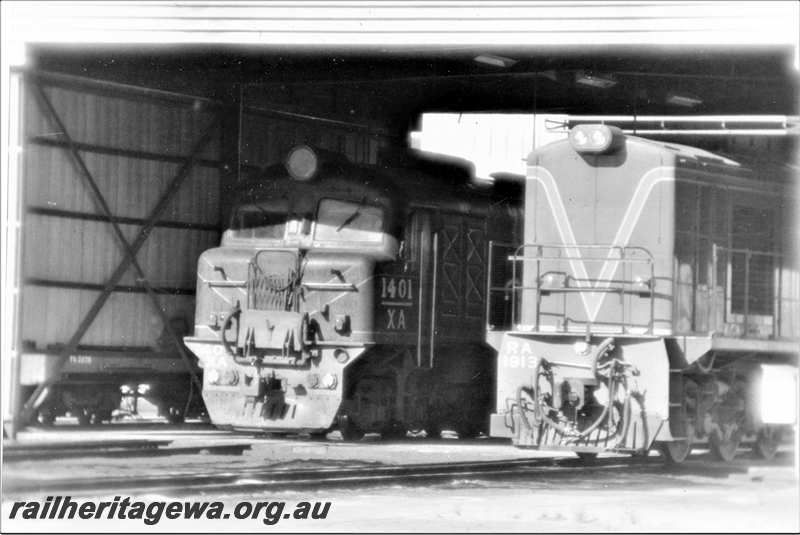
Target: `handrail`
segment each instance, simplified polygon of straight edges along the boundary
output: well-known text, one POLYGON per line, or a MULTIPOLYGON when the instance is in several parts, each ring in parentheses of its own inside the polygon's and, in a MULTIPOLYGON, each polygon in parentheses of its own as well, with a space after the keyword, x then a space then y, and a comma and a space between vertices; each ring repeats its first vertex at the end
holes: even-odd
POLYGON ((302 282, 301 286, 306 289, 314 291, 346 291, 357 292, 358 290, 355 284, 349 283, 334 283, 312 282, 302 282))
MULTIPOLYGON (((535 298, 530 303, 525 299, 526 306, 534 307, 535 331, 540 329, 543 312, 539 309, 542 297, 554 294, 564 294, 563 308, 566 315, 568 294, 593 293, 648 296, 650 316, 646 332, 653 332, 655 321, 655 258, 645 247, 590 244, 578 245, 527 243, 515 247, 512 254, 505 257, 511 268, 510 284, 500 287, 493 283, 490 270, 487 285, 487 317, 493 301, 490 296, 499 292, 510 292, 512 325, 516 325, 518 320, 518 292, 535 291, 535 298), (579 261, 583 263, 617 262, 614 273, 621 266, 639 264, 649 268, 649 272, 635 278, 603 278, 577 277, 567 271, 545 270, 541 263, 546 262, 568 262, 579 261), (527 276, 536 282, 525 284, 518 279, 519 266, 529 264, 536 262, 535 273, 528 272, 527 276), (560 283, 551 286, 540 282, 548 275, 557 275, 560 283), (531 254, 530 249, 536 250, 531 254)), ((621 315, 620 324, 623 331, 630 322, 626 316, 625 300, 621 300, 621 315)), ((494 243, 490 243, 490 267, 494 259, 494 243)))
POLYGON ((213 280, 211 281, 207 281, 207 285, 210 287, 247 287, 247 281, 241 280, 243 281, 233 280, 213 280))

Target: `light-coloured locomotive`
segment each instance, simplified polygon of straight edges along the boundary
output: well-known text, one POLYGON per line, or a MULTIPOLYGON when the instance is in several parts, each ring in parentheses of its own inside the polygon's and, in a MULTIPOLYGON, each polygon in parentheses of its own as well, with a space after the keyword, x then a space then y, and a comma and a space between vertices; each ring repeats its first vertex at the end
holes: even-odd
POLYGON ((510 254, 504 249, 493 260, 513 274, 509 285, 492 276, 491 302, 512 299, 512 322, 490 328, 487 339, 498 352, 497 406, 491 418, 491 435, 511 438, 516 446, 549 449, 563 448, 588 457, 602 451, 642 453, 657 444, 674 463, 684 460, 693 446, 702 444, 723 460, 732 459, 738 447, 748 440, 762 456, 773 456, 781 435, 796 418, 800 283, 796 247, 800 240, 793 217, 798 203, 788 181, 758 174, 730 160, 693 148, 627 136, 614 127, 586 124, 573 128, 566 139, 535 150, 528 159, 525 186, 524 244, 510 254))

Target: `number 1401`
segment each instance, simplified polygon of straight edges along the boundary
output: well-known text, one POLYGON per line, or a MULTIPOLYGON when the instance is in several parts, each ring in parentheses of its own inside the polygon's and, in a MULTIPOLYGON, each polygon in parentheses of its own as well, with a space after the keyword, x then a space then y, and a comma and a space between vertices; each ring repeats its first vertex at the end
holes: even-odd
POLYGON ((413 300, 413 280, 403 278, 397 279, 393 277, 383 277, 381 280, 381 298, 413 300))

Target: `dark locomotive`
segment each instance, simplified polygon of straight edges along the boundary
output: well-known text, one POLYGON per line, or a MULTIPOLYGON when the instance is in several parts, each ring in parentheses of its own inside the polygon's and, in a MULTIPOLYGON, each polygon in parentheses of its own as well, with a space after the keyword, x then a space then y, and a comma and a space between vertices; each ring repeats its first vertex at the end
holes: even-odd
POLYGON ((640 454, 657 444, 671 462, 682 462, 694 446, 708 447, 719 459, 731 460, 739 446, 748 441, 765 458, 774 454, 781 437, 796 420, 798 338, 800 334, 800 276, 792 254, 799 240, 792 218, 797 202, 787 182, 759 175, 727 159, 697 149, 624 135, 616 128, 600 125, 579 125, 565 139, 536 150, 529 156, 525 184, 524 245, 496 249, 492 265, 505 266, 505 272, 491 276, 491 306, 511 300, 511 322, 490 326, 488 341, 498 352, 497 408, 491 418, 491 436, 510 437, 517 447, 570 450, 588 458, 604 450, 640 454))
MULTIPOLYGON (((285 163, 268 168, 261 177, 240 183, 229 230, 225 230, 220 247, 205 251, 199 259, 194 335, 184 339, 204 368, 203 396, 211 420, 216 426, 269 432, 321 434, 337 427, 347 440, 369 432, 381 432, 384 436, 403 435, 409 430, 424 430, 430 435, 449 427, 463 436, 486 431, 492 399, 494 352, 485 342, 488 245, 492 241, 517 241, 519 187, 508 183, 480 184, 462 164, 405 155, 390 167, 358 166, 336 155, 301 146, 292 151, 285 163)), ((504 314, 502 305, 493 314, 504 314)))

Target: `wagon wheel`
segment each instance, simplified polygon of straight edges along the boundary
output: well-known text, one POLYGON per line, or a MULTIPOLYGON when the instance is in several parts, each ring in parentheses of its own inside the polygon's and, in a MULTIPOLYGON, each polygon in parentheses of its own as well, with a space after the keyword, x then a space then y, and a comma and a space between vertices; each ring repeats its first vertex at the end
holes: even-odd
POLYGON ((55 409, 49 407, 45 407, 40 409, 37 416, 37 420, 41 425, 46 426, 50 426, 54 424, 56 417, 55 409))
POLYGON ((431 420, 423 427, 426 433, 426 437, 429 438, 437 439, 441 438, 441 425, 439 421, 435 421, 431 420))
POLYGON ((182 407, 175 405, 170 405, 166 407, 165 413, 165 417, 170 424, 179 424, 183 423, 185 419, 185 415, 182 407))
POLYGON ((664 442, 660 444, 660 450, 665 460, 666 464, 671 465, 679 464, 685 461, 692 449, 691 441, 687 439, 668 442, 664 442))
POLYGON ((765 460, 772 460, 776 454, 780 440, 780 430, 773 426, 764 426, 758 433, 756 441, 753 445, 753 451, 761 458, 765 460))
POLYGON ((80 409, 77 414, 78 425, 85 426, 91 424, 92 417, 91 419, 92 414, 89 409, 80 409))
POLYGON ((741 433, 737 424, 726 424, 720 429, 716 430, 709 435, 709 446, 712 456, 718 460, 729 462, 734 459, 741 441, 741 433))

